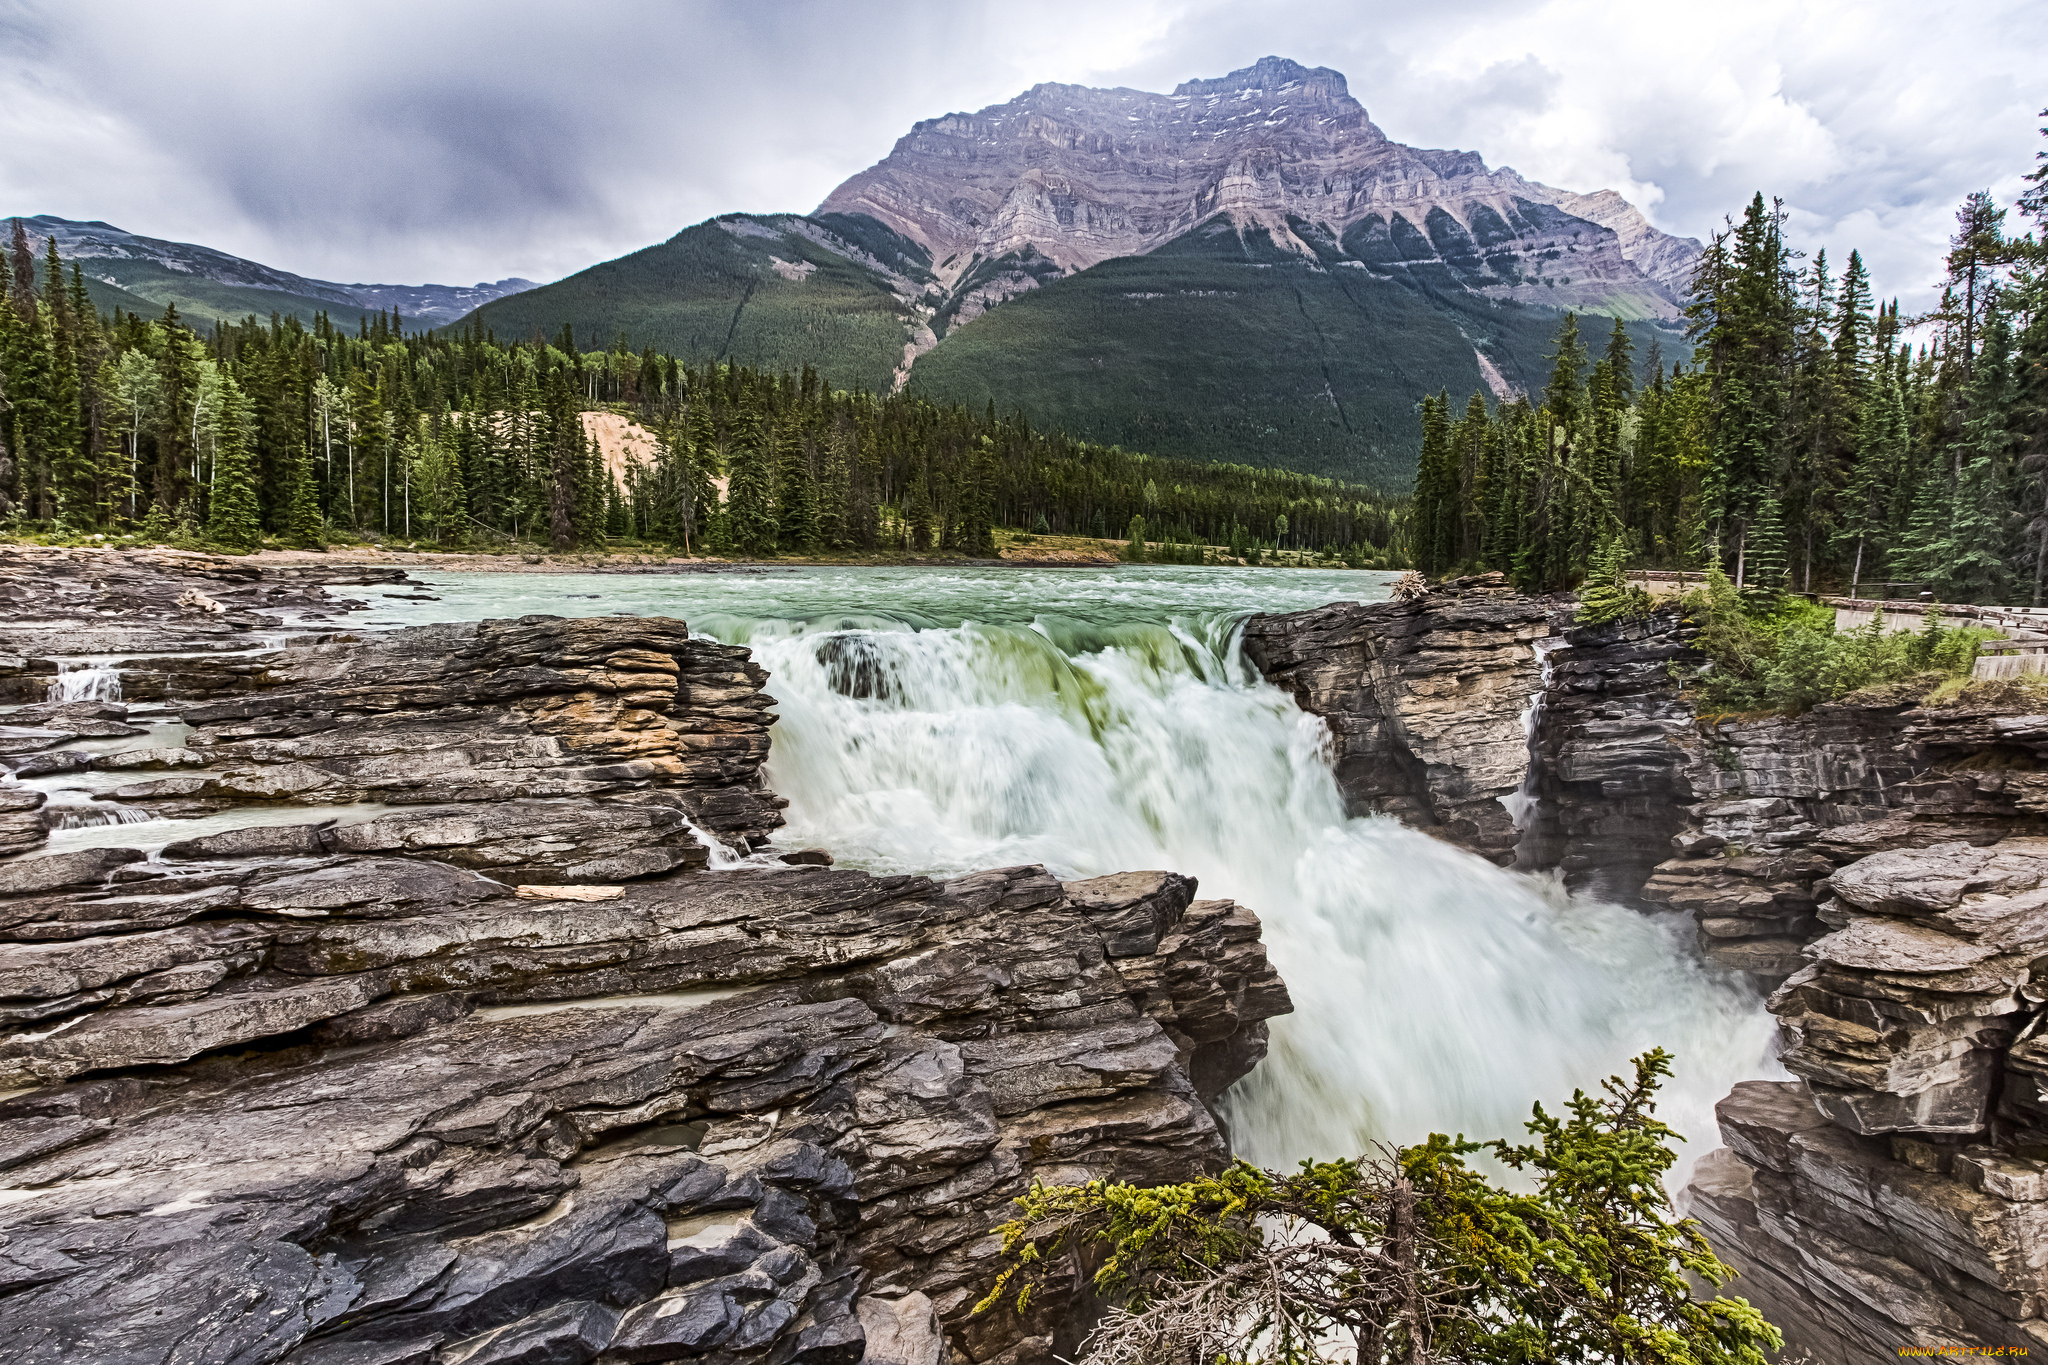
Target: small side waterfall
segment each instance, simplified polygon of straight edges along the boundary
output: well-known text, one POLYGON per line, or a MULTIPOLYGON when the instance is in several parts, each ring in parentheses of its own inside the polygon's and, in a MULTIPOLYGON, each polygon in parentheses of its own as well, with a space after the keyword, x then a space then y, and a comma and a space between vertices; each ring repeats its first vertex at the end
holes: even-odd
POLYGON ((75 789, 61 789, 49 793, 42 811, 45 827, 54 830, 67 830, 142 823, 157 818, 148 811, 111 802, 94 800, 91 793, 75 789))
POLYGON ((1515 829, 1524 836, 1517 847, 1517 867, 1524 864, 1522 845, 1533 826, 1538 804, 1538 791, 1540 783, 1539 750, 1540 730, 1546 696, 1552 680, 1551 653, 1565 642, 1561 637, 1547 637, 1533 642, 1533 649, 1539 669, 1538 687, 1529 697, 1529 705, 1520 715, 1525 734, 1529 759, 1526 773, 1519 790, 1513 795, 1499 798, 1511 817, 1515 829))
POLYGON ((57 666, 58 672, 47 688, 45 701, 53 703, 92 701, 119 702, 122 698, 122 688, 119 671, 108 661, 59 660, 57 666))

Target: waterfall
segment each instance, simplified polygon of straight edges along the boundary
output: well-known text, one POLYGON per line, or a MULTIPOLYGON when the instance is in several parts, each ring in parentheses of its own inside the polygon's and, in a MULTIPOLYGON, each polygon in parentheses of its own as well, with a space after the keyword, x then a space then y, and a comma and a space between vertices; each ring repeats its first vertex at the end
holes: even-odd
POLYGON ((721 638, 751 643, 782 705, 768 777, 790 803, 785 844, 823 844, 853 866, 935 873, 1041 861, 1065 877, 1159 867, 1198 875, 1203 896, 1236 898, 1261 915, 1270 952, 1292 991, 1297 1013, 1274 1023, 1270 1058, 1226 1100, 1239 1150, 1268 1164, 1362 1152, 1372 1140, 1417 1141, 1432 1130, 1518 1137, 1532 1101, 1554 1104, 1624 1067, 1628 1056, 1659 1044, 1676 1054, 1678 1074, 1661 1112, 1704 1151, 1715 1145, 1711 1104, 1735 1082, 1769 1070, 1771 1027, 1752 988, 1698 964, 1683 917, 1658 918, 1566 894, 1384 819, 1347 817, 1331 768, 1325 727, 1246 669, 1226 621, 1089 625, 1044 616, 1029 625, 891 626, 867 615, 858 630, 788 622, 722 622, 721 638))
POLYGON ((53 703, 92 701, 119 701, 123 698, 119 672, 110 661, 59 660, 57 676, 48 685, 45 701, 53 703))
POLYGON ((1565 642, 1560 637, 1547 637, 1533 642, 1533 649, 1539 668, 1538 688, 1529 696, 1527 707, 1520 713, 1528 754, 1528 767, 1517 793, 1499 799, 1510 815, 1514 828, 1525 836, 1531 828, 1538 803, 1539 775, 1539 740, 1544 701, 1552 679, 1551 653, 1565 642))
POLYGON ((141 823, 158 818, 145 810, 104 801, 96 801, 90 792, 74 789, 60 789, 48 793, 42 812, 45 827, 54 830, 69 830, 141 823))

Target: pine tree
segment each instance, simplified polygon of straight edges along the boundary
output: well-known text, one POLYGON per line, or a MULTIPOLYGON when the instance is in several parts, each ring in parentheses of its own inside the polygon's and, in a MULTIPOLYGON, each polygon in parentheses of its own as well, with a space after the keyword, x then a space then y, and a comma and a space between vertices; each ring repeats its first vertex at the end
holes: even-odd
POLYGON ((206 533, 208 541, 232 550, 252 551, 261 547, 261 527, 251 449, 251 415, 248 401, 231 375, 223 379, 219 446, 214 463, 206 533))
POLYGON ((691 517, 688 529, 694 538, 687 547, 691 552, 701 554, 718 539, 721 509, 718 490, 713 481, 713 473, 718 463, 715 430, 710 421, 708 401, 694 406, 689 439, 686 448, 688 459, 684 471, 691 517))
POLYGON ((809 458, 805 433, 795 413, 790 411, 777 423, 774 437, 777 546, 785 552, 815 553, 818 547, 816 508, 816 477, 809 458))
POLYGON ((291 543, 300 548, 324 549, 323 538, 324 526, 319 509, 315 474, 309 451, 302 443, 294 453, 291 463, 291 491, 286 520, 286 532, 291 543))
POLYGON ((845 549, 854 542, 853 511, 854 456, 849 425, 828 408, 825 423, 827 432, 822 453, 822 466, 818 488, 817 517, 818 538, 822 544, 835 549, 845 549))
POLYGON ((928 471, 921 468, 913 475, 909 501, 906 511, 907 531, 910 548, 920 551, 930 550, 934 545, 933 523, 935 512, 931 495, 928 471))
POLYGON ((1425 395, 1421 403, 1422 445, 1418 462, 1412 514, 1414 557, 1417 568, 1427 576, 1441 576, 1457 561, 1458 497, 1457 469, 1447 417, 1447 394, 1425 395))
POLYGON ((2014 452, 2010 421, 2013 392, 2011 368, 2012 337, 2008 312, 1994 299, 1983 319, 1982 347, 1965 399, 1963 428, 1955 456, 1959 470, 1949 522, 1948 550, 1941 575, 1945 599, 1976 602, 2002 601, 2009 579, 2003 541, 2011 518, 2006 490, 2014 452))
POLYGON ((958 548, 965 554, 987 558, 996 556, 992 532, 992 513, 990 503, 996 481, 995 461, 992 438, 983 435, 977 442, 968 472, 967 486, 963 497, 958 548))
POLYGON ((762 429, 761 415, 751 396, 734 416, 727 456, 729 479, 724 519, 725 542, 739 554, 755 556, 770 554, 774 549, 777 529, 772 489, 771 458, 762 429))
POLYGON ((34 255, 22 219, 15 217, 11 222, 10 262, 12 279, 10 295, 18 320, 25 325, 32 320, 36 310, 34 255))
POLYGON ((576 548, 580 485, 585 482, 584 472, 587 450, 584 429, 566 373, 558 369, 550 375, 547 405, 547 449, 549 456, 547 502, 550 542, 557 552, 576 548))
POLYGON ((1749 527, 1746 551, 1747 580, 1744 586, 1745 594, 1751 598, 1769 600, 1784 591, 1789 570, 1783 514, 1775 490, 1766 491, 1758 503, 1749 527))

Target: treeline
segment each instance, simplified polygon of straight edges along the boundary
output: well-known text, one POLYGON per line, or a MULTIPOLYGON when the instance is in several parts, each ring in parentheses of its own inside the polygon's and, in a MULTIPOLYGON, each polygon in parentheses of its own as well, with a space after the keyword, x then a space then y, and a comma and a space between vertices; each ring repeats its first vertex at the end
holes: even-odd
POLYGON ((1342 553, 1353 562, 1401 562, 1405 505, 1368 488, 1300 474, 1152 457, 1033 430, 1027 422, 901 396, 829 391, 812 372, 781 375, 728 364, 694 369, 653 351, 580 351, 571 333, 510 343, 473 327, 454 335, 408 332, 395 311, 348 330, 273 316, 195 333, 169 308, 161 319, 96 312, 77 263, 64 264, 51 241, 39 261, 18 220, 0 268, 0 517, 15 532, 184 535, 231 547, 254 547, 266 536, 306 545, 345 535, 480 546, 535 539, 566 550, 622 539, 742 554, 900 549, 993 554, 993 527, 1114 538, 1140 518, 1155 541, 1342 553), (588 412, 609 411, 640 421, 657 436, 653 460, 608 470, 588 412))
MULTIPOLYGON (((1550 381, 1543 394, 1491 407, 1477 394, 1457 416, 1446 394, 1425 401, 1411 543, 1417 567, 1433 575, 1463 565, 1501 569, 1531 591, 1572 586, 1598 561, 1675 569, 1719 565, 1745 595, 1824 590, 1872 594, 1929 591, 1948 601, 2041 603, 2048 576, 2048 255, 2034 232, 2009 232, 2004 211, 1982 191, 1964 201, 1946 259, 1947 285, 1936 311, 1903 319, 1897 302, 1874 304, 1861 257, 1853 251, 1838 279, 1821 251, 1808 266, 1785 241, 1783 208, 1758 196, 1700 258, 1687 311, 1694 362, 1667 372, 1653 350, 1642 372, 1618 324, 1596 358, 1570 315, 1557 335, 1550 381)), ((2038 225, 2048 218, 2048 152, 2017 209, 2038 225)))

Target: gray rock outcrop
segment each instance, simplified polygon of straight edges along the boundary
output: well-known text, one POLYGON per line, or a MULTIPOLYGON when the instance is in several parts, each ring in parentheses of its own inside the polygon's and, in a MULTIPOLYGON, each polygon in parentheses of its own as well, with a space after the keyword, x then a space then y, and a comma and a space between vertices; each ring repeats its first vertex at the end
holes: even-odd
POLYGON ((1742 1272, 1741 1290, 1790 1329, 1794 1342, 1828 1363, 1924 1346, 2048 1346, 2048 1055, 2036 1041, 2048 983, 2048 839, 2015 836, 1986 847, 1959 842, 1870 854, 1832 873, 1819 917, 1831 930, 1803 950, 1807 963, 1771 997, 1794 1082, 1741 1084, 1718 1108, 1726 1148, 1701 1162, 1690 1201, 1718 1251, 1742 1272))
POLYGON ((17 1029, 0 1048, 8 1083, 38 1087, 0 1102, 10 1359, 121 1361, 167 1358, 316 1361, 522 1359, 511 1343, 559 1339, 549 1360, 859 1360, 863 1295, 887 1304, 922 1294, 965 1359, 1041 1359, 1074 1337, 1059 1295, 1029 1320, 965 1314, 986 1286, 989 1229, 1032 1178, 1174 1180, 1221 1164, 1228 1149, 1207 1104, 1263 1051, 1263 1019, 1288 1008, 1247 913, 1165 873, 1066 887, 1032 867, 943 882, 815 868, 737 870, 632 884, 608 901, 519 899, 508 887, 436 862, 327 855, 143 863, 115 849, 2 865, 0 982, 17 1029))
MULTIPOLYGON (((489 1365, 661 1361, 1044 1365, 1075 1347, 1095 1308, 1080 1284, 1056 1284, 1026 1315, 970 1315, 992 1273, 992 1228, 1033 1179, 1183 1180, 1229 1159, 1214 1101, 1265 1054, 1265 1020, 1290 1008, 1251 912, 1164 871, 1062 884, 1038 866, 943 880, 833 869, 823 851, 766 851, 782 802, 760 781, 773 702, 747 652, 692 638, 677 620, 528 618, 323 640, 238 657, 233 674, 156 673, 195 684, 150 731, 120 702, 37 703, 18 757, 72 756, 29 781, 92 777, 126 807, 213 823, 156 850, 93 846, 0 859, 0 1358, 30 1362, 290 1361, 298 1365, 489 1365)), ((0 852, 42 843, 45 791, 0 785, 0 852)))
POLYGON ((406 580, 404 570, 351 564, 263 566, 230 557, 164 550, 119 552, 0 546, 0 618, 7 622, 6 640, 0 647, 0 703, 42 703, 64 660, 95 656, 124 659, 124 697, 131 702, 201 695, 239 685, 250 673, 240 655, 287 637, 313 640, 333 631, 333 615, 364 606, 364 602, 327 595, 325 586, 397 584, 406 580))
POLYGON ((1497 574, 1487 579, 1461 580, 1410 602, 1336 603, 1306 612, 1254 616, 1244 624, 1244 653, 1269 681, 1291 693, 1303 709, 1323 718, 1331 731, 1336 779, 1352 811, 1388 813, 1501 863, 1512 861, 1519 835, 1503 799, 1520 793, 1529 768, 1529 739, 1524 717, 1539 686, 1534 642, 1551 631, 1547 605, 1512 592, 1497 574))

